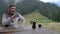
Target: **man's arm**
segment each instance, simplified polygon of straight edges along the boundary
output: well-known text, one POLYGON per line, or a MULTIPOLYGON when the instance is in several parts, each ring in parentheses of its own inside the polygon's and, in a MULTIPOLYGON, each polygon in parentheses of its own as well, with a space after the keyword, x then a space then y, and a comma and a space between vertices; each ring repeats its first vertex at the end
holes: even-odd
POLYGON ((6 16, 7 15, 3 14, 2 21, 2 25, 5 25, 11 22, 11 19, 10 18, 6 18, 6 16))
POLYGON ((25 18, 19 14, 19 18, 21 21, 21 26, 24 26, 25 22, 25 18))

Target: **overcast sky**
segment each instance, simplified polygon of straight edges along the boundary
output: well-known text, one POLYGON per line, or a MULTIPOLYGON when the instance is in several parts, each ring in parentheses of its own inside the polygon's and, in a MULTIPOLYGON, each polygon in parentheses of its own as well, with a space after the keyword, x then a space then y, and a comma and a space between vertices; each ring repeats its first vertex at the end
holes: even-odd
POLYGON ((60 0, 39 0, 45 2, 49 2, 54 3, 60 6, 60 0))
POLYGON ((40 1, 47 2, 59 2, 60 0, 42 0, 40 1))

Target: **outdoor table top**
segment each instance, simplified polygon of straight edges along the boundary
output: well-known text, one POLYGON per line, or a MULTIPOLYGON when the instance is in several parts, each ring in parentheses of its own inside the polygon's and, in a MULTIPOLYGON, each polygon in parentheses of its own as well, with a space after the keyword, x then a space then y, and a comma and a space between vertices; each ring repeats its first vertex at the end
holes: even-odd
POLYGON ((31 27, 19 28, 21 27, 17 28, 6 28, 0 27, 0 34, 59 34, 57 32, 50 30, 46 28, 42 27, 39 29, 40 28, 32 29, 31 27))

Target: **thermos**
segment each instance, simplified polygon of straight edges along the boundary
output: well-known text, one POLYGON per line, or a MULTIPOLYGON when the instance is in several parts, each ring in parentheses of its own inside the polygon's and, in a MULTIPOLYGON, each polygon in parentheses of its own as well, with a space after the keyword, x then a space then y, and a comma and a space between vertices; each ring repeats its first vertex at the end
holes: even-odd
POLYGON ((36 22, 32 22, 32 29, 36 29, 36 22))

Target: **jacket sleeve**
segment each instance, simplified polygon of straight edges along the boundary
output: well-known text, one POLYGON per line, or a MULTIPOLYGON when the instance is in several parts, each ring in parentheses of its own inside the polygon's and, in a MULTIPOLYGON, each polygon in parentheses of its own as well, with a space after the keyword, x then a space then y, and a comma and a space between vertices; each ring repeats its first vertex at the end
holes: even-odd
POLYGON ((21 21, 21 26, 24 26, 25 22, 25 18, 19 14, 19 18, 21 21))
POLYGON ((11 22, 11 19, 10 18, 6 18, 6 16, 7 15, 3 14, 2 21, 2 25, 5 25, 11 22))

